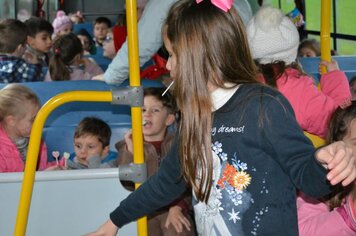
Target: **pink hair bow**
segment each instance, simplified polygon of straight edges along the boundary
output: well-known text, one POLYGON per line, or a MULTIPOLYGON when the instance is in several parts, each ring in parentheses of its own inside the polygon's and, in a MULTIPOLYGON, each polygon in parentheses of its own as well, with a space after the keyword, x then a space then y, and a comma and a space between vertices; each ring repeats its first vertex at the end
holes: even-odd
MULTIPOLYGON (((232 7, 233 1, 234 0, 211 0, 212 5, 213 4, 222 10, 226 12, 232 7)), ((196 1, 198 4, 204 0, 196 0, 196 1)))

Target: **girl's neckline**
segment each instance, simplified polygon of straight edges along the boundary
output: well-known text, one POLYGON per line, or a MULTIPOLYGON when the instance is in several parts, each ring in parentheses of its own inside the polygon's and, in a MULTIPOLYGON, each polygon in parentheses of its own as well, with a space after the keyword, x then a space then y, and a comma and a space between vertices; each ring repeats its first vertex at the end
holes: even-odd
POLYGON ((226 83, 225 86, 231 88, 225 89, 227 88, 217 88, 213 91, 211 93, 212 106, 212 110, 213 112, 219 109, 225 104, 226 104, 239 88, 240 86, 241 85, 234 86, 236 87, 230 87, 234 85, 226 83))

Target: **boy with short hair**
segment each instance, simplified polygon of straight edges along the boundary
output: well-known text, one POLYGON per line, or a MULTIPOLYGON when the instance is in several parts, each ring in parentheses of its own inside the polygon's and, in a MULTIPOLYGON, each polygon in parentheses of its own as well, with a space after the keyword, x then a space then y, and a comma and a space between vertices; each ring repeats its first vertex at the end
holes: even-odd
POLYGON ((52 35, 54 31, 52 24, 46 20, 38 17, 32 17, 24 22, 28 28, 27 45, 24 57, 25 60, 32 61, 33 58, 37 58, 38 62, 43 66, 48 66, 49 59, 50 55, 49 54, 52 47, 52 35))
POLYGON ((110 20, 106 17, 99 17, 95 20, 94 25, 93 33, 94 35, 94 41, 96 42, 96 46, 98 46, 102 47, 105 40, 108 32, 111 27, 112 24, 110 20))
POLYGON ((42 80, 41 73, 41 65, 35 60, 32 61, 32 64, 25 61, 22 57, 25 51, 26 42, 28 34, 28 29, 26 25, 22 22, 18 20, 14 19, 6 19, 0 22, 0 83, 30 82, 42 80))
POLYGON ((117 167, 116 153, 109 151, 109 147, 111 135, 111 130, 108 124, 102 120, 98 118, 94 117, 86 117, 81 121, 75 129, 74 138, 74 147, 75 155, 70 158, 67 163, 68 169, 85 169, 102 168, 106 168, 117 167))

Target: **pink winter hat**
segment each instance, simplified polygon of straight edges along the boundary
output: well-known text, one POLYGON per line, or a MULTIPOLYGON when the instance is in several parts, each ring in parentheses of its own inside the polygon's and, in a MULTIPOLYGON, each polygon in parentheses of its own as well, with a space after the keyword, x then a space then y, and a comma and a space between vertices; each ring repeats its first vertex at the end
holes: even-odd
POLYGON ((57 12, 56 17, 53 22, 52 24, 54 29, 54 33, 57 33, 67 27, 72 27, 72 23, 70 19, 65 13, 65 12, 60 10, 60 11, 57 12))

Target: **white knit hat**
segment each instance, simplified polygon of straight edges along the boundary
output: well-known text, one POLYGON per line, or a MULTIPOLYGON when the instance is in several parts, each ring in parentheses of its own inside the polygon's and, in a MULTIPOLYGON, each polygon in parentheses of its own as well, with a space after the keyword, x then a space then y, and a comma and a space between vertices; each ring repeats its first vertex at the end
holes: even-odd
POLYGON ((270 6, 262 6, 248 24, 247 29, 247 35, 253 58, 258 60, 262 64, 272 63, 278 61, 284 61, 287 65, 290 64, 296 60, 299 41, 299 35, 296 27, 288 17, 283 14, 283 12, 270 6))

